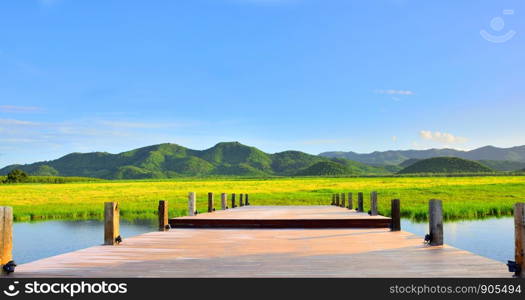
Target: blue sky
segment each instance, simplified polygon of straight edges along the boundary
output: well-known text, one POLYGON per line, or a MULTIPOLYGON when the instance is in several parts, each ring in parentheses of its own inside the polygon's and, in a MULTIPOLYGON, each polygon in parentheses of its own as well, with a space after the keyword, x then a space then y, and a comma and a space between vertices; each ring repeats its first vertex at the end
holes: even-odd
POLYGON ((5 0, 0 3, 0 166, 54 159, 71 152, 106 151, 114 153, 152 144, 170 142, 196 149, 208 148, 221 141, 238 141, 271 152, 293 149, 315 154, 331 150, 366 152, 378 150, 443 147, 470 149, 486 145, 505 147, 525 144, 525 1, 435 1, 387 0, 383 1, 271 0, 179 0, 174 1, 58 0, 5 0))

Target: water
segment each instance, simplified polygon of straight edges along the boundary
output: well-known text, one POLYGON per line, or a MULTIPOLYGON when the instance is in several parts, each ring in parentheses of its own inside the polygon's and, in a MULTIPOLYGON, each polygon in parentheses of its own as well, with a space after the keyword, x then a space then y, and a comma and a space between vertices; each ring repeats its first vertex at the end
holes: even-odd
MULTIPOLYGON (((14 259, 17 264, 21 264, 48 257, 89 247, 103 244, 104 228, 102 221, 88 220, 81 221, 49 221, 33 223, 15 223, 13 227, 13 253, 14 259)), ((132 222, 121 220, 120 225, 120 233, 123 239, 140 234, 157 230, 157 225, 155 220, 143 220, 132 222)))
MULTIPOLYGON (((509 260, 514 260, 514 218, 498 218, 479 220, 452 222, 444 223, 444 242, 449 245, 486 257, 506 263, 509 260)), ((425 234, 429 233, 428 223, 416 223, 403 219, 401 223, 402 230, 410 232, 420 236, 422 241, 425 234)))
MULTIPOLYGON (((14 245, 13 253, 16 263, 25 263, 47 257, 102 244, 103 240, 103 223, 99 221, 48 221, 35 223, 14 223, 14 245)), ((498 261, 505 262, 510 259, 514 261, 514 223, 513 218, 497 218, 481 220, 444 223, 444 231, 445 243, 498 261)), ((132 223, 122 220, 120 227, 121 236, 125 238, 157 230, 156 220, 146 220, 136 221, 132 223)), ((423 242, 423 236, 428 232, 428 223, 415 223, 408 220, 402 220, 402 229, 420 236, 423 242)))

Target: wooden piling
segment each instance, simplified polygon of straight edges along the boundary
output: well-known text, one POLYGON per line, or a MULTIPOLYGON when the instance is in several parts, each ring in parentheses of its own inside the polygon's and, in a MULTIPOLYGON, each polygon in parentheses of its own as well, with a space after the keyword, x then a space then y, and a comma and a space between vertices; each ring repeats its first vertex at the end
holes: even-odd
POLYGON ((231 195, 231 208, 235 208, 236 206, 235 201, 236 195, 237 194, 233 193, 231 195))
POLYGON ((350 191, 348 194, 348 209, 353 209, 353 195, 350 191))
POLYGON ((104 245, 115 245, 119 243, 116 240, 119 235, 119 206, 117 202, 105 202, 104 207, 104 245))
POLYGON ((211 192, 209 192, 208 195, 208 211, 209 213, 214 211, 214 194, 211 192))
POLYGON ((227 194, 225 193, 221 193, 221 208, 222 210, 226 210, 227 208, 227 194))
POLYGON ((400 231, 401 229, 400 216, 400 200, 398 199, 394 199, 392 200, 391 201, 391 215, 392 223, 391 230, 394 231, 400 231))
POLYGON ((432 199, 429 203, 429 228, 431 237, 430 246, 438 246, 443 245, 443 221, 442 204, 442 200, 432 199))
POLYGON ((196 193, 194 192, 189 192, 188 197, 188 216, 195 216, 196 212, 196 193))
POLYGON ((0 268, 12 260, 12 239, 13 217, 13 212, 12 207, 3 206, 5 207, 0 207, 0 268))
POLYGON ((159 227, 159 231, 165 231, 169 229, 168 207, 168 202, 164 200, 160 200, 158 206, 158 213, 159 227))
POLYGON ((371 211, 370 215, 374 216, 378 215, 377 191, 372 191, 370 195, 371 205, 371 211))
POLYGON ((515 261, 518 266, 520 266, 520 272, 515 275, 519 277, 525 278, 525 203, 516 203, 514 207, 515 232, 515 261))
POLYGON ((336 206, 340 206, 340 196, 341 195, 337 194, 335 196, 335 204, 336 206))
POLYGON ((249 200, 249 194, 245 194, 245 205, 248 205, 246 206, 250 205, 249 200))
POLYGON ((360 192, 358 194, 358 212, 362 212, 364 211, 363 204, 363 198, 364 200, 363 194, 364 193, 360 192))
POLYGON ((335 194, 332 194, 332 200, 331 205, 335 205, 335 194))
POLYGON ((341 193, 341 207, 343 207, 343 209, 346 205, 345 197, 346 195, 345 193, 341 193))
POLYGON ((239 205, 240 207, 244 206, 243 196, 242 192, 239 197, 239 205))

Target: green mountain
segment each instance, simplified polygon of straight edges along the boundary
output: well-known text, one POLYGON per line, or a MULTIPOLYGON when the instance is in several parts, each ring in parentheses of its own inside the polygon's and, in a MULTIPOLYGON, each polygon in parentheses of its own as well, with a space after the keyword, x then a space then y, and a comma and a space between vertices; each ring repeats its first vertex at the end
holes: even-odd
POLYGON ((511 161, 504 161, 484 160, 477 161, 495 170, 500 171, 517 171, 521 170, 525 168, 525 162, 511 161))
POLYGON ((426 159, 418 161, 411 165, 410 165, 397 173, 401 174, 428 173, 464 173, 487 172, 493 172, 494 170, 478 162, 452 157, 436 157, 434 158, 426 159))
POLYGON ((244 145, 237 142, 218 143, 211 148, 202 151, 189 149, 175 144, 162 144, 145 147, 117 154, 112 154, 104 152, 82 153, 73 153, 52 161, 47 161, 24 165, 11 165, 0 169, 0 175, 5 174, 14 169, 21 169, 32 175, 51 176, 76 176, 115 179, 169 178, 187 176, 212 176, 216 175, 237 176, 292 176, 302 174, 307 174, 317 168, 316 175, 332 175, 330 167, 326 169, 317 167, 306 171, 321 162, 328 163, 332 168, 344 170, 344 174, 389 174, 385 169, 374 167, 344 159, 333 159, 312 155, 297 151, 288 151, 272 154, 266 153, 256 148, 244 145))
POLYGON ((520 146, 508 148, 500 148, 492 146, 487 146, 469 151, 463 151, 452 149, 439 149, 417 150, 395 150, 380 152, 378 151, 364 154, 352 152, 343 152, 339 151, 331 152, 325 152, 318 155, 325 157, 343 158, 371 165, 398 165, 409 159, 425 159, 435 157, 456 157, 471 160, 511 161, 521 162, 525 162, 525 146, 520 146))
POLYGON ((302 176, 313 176, 334 175, 348 175, 353 174, 351 170, 342 164, 330 161, 322 161, 324 162, 319 162, 309 167, 298 172, 297 175, 302 176))

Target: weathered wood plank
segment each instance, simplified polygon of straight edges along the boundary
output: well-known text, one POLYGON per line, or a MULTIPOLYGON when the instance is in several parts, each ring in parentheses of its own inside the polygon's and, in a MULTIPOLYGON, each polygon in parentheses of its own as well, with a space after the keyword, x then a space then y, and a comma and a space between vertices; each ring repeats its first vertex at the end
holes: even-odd
POLYGON ((515 274, 520 277, 525 277, 525 203, 516 203, 514 207, 515 232, 515 261, 517 265, 521 267, 519 274, 515 274))
POLYGON ((372 191, 370 195, 371 205, 370 203, 371 207, 370 214, 373 216, 378 215, 378 205, 377 200, 378 202, 377 196, 377 192, 373 191, 372 191))
POLYGON ((4 265, 13 259, 12 254, 12 241, 13 219, 13 212, 12 207, 3 206, 5 207, 0 207, 0 267, 4 265))
POLYGON ((119 230, 119 206, 117 202, 105 202, 104 209, 104 245, 114 245, 118 244, 117 237, 120 235, 119 230))
POLYGON ((222 210, 226 210, 227 208, 227 194, 225 193, 221 193, 221 208, 222 210))
POLYGON ((158 215, 159 227, 159 231, 165 231, 169 229, 169 223, 168 218, 169 220, 168 207, 168 201, 164 200, 160 200, 158 206, 158 215))
POLYGON ((443 223, 442 204, 442 200, 432 199, 429 203, 429 227, 431 238, 430 246, 438 246, 443 245, 444 241, 443 234, 443 223))
POLYGON ((189 216, 193 216, 195 215, 197 211, 196 204, 196 193, 194 192, 189 192, 188 197, 188 214, 189 216))
POLYGON ((391 200, 391 213, 392 225, 391 230, 394 231, 400 231, 401 229, 401 225, 400 220, 401 222, 400 211, 400 200, 398 199, 395 199, 391 200))

